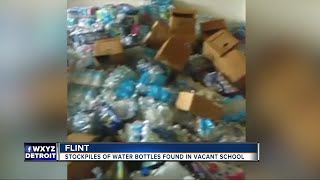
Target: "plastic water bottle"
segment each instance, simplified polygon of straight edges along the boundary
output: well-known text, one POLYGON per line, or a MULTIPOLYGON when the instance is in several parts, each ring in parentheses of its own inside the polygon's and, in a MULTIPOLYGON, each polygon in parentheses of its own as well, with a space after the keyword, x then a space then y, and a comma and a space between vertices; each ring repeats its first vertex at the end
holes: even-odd
POLYGON ((107 104, 101 107, 99 115, 100 115, 100 120, 104 125, 105 126, 112 129, 116 131, 121 129, 122 127, 122 123, 123 123, 119 116, 117 115, 110 105, 107 104))
POLYGON ((143 125, 141 133, 142 137, 141 142, 161 142, 161 141, 158 135, 152 131, 152 128, 149 121, 147 120, 146 119, 143 123, 143 125))
POLYGON ((204 84, 208 87, 212 87, 213 88, 218 92, 223 93, 221 94, 226 95, 233 94, 239 92, 239 90, 231 85, 223 75, 219 72, 212 72, 207 74, 206 74, 203 80, 204 84))
POLYGON ((78 112, 78 113, 69 119, 69 121, 70 129, 74 132, 86 133, 90 133, 93 132, 94 114, 95 113, 78 112))
POLYGON ((232 98, 226 97, 224 100, 224 106, 223 104, 224 113, 223 120, 229 122, 238 122, 245 121, 246 117, 246 101, 243 96, 238 95, 232 98))
POLYGON ((128 132, 128 142, 140 142, 142 138, 142 134, 141 136, 143 126, 143 122, 139 121, 135 121, 131 124, 130 124, 128 132))
POLYGON ((121 99, 129 98, 132 97, 135 92, 136 88, 136 82, 132 80, 126 80, 124 81, 117 87, 116 92, 116 96, 121 99))
POLYGON ((200 118, 199 121, 199 127, 198 129, 199 135, 207 141, 209 136, 212 132, 213 130, 214 132, 215 125, 213 121, 214 120, 212 120, 208 118, 200 118))
POLYGON ((119 66, 110 73, 108 78, 106 78, 106 79, 103 86, 104 87, 108 89, 114 89, 118 87, 120 83, 121 83, 126 80, 132 80, 136 78, 136 73, 131 69, 126 66, 119 66))
POLYGON ((136 116, 138 109, 137 101, 134 99, 124 99, 126 100, 122 100, 116 101, 112 103, 112 107, 118 116, 123 120, 127 120, 133 118, 135 116, 136 116))

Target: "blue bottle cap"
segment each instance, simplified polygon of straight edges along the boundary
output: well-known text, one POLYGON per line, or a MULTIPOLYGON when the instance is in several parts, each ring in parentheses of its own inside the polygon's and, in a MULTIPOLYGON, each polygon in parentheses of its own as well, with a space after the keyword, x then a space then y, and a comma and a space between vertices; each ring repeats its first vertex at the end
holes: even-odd
POLYGON ((143 167, 141 171, 141 175, 144 176, 149 176, 150 175, 150 171, 149 168, 145 167, 143 167))

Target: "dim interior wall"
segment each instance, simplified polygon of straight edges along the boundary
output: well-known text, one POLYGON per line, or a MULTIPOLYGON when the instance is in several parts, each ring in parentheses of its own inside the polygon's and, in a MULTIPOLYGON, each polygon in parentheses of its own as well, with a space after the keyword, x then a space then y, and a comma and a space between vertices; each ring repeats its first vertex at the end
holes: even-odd
MULTIPOLYGON (((215 18, 222 18, 226 19, 229 25, 235 23, 241 22, 245 22, 245 7, 246 5, 245 0, 189 0, 174 0, 174 4, 178 6, 187 7, 191 7, 197 10, 199 14, 211 16, 215 18)), ((127 3, 132 4, 136 6, 143 4, 143 0, 68 0, 68 7, 82 6, 99 5, 112 4, 127 3)))

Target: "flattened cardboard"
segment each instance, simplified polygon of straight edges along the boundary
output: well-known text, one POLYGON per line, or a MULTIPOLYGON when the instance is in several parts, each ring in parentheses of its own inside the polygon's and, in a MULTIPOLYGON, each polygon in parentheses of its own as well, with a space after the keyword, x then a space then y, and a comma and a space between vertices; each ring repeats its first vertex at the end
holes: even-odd
POLYGON ((237 46, 239 42, 239 40, 234 37, 231 33, 225 30, 221 30, 219 31, 208 38, 207 39, 204 43, 203 46, 203 55, 209 59, 213 61, 223 56, 237 46))
POLYGON ((169 20, 170 32, 171 35, 179 35, 188 37, 192 40, 195 40, 196 36, 195 26, 196 22, 196 18, 195 17, 196 11, 189 9, 176 8, 171 10, 171 16, 169 20))
POLYGON ((220 120, 223 114, 223 110, 221 106, 220 106, 214 102, 209 100, 204 97, 194 94, 196 93, 188 92, 180 92, 177 99, 176 104, 175 104, 178 109, 185 111, 189 111, 195 115, 203 117, 207 117, 212 119, 216 121, 220 120))
POLYGON ((212 35, 220 30, 225 29, 227 29, 226 23, 225 23, 224 19, 218 19, 216 20, 212 20, 205 22, 201 23, 200 26, 203 38, 204 39, 206 39, 212 35))
POLYGON ((219 71, 232 83, 236 83, 240 81, 241 79, 245 77, 246 73, 246 60, 245 56, 241 51, 237 50, 232 50, 224 56, 220 58, 214 60, 214 65, 218 71, 219 71))
POLYGON ((156 21, 152 27, 151 32, 148 33, 144 40, 144 44, 145 43, 147 47, 149 47, 153 49, 158 49, 168 40, 170 36, 169 31, 169 27, 167 23, 159 21, 156 21))
POLYGON ((116 37, 118 38, 113 38, 103 39, 95 41, 94 56, 109 56, 123 53, 123 47, 120 38, 116 37))
POLYGON ((192 51, 191 46, 191 44, 189 40, 182 37, 174 36, 172 36, 165 42, 157 53, 155 57, 155 59, 160 61, 164 64, 169 66, 175 70, 180 71, 182 71, 184 68, 192 51))

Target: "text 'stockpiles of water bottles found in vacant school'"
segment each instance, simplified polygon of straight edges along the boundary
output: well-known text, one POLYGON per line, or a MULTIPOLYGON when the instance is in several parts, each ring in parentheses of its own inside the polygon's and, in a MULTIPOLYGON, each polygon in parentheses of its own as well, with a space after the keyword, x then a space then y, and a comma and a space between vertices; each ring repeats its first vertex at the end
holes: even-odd
MULTIPOLYGON (((68 129, 69 135, 76 133, 90 134, 99 137, 101 141, 142 142, 244 142, 246 133, 245 127, 246 113, 245 87, 246 61, 244 49, 245 41, 245 24, 235 25, 231 29, 226 20, 215 17, 202 16, 192 9, 174 7, 170 0, 160 1, 153 0, 151 3, 136 7, 128 4, 106 5, 99 7, 76 7, 68 9, 67 25, 68 35, 68 129)), ((146 162, 141 165, 141 169, 128 173, 132 179, 154 179, 149 176, 168 179, 244 179, 244 173, 237 165, 230 163, 198 162, 187 163, 169 162, 146 162)))

